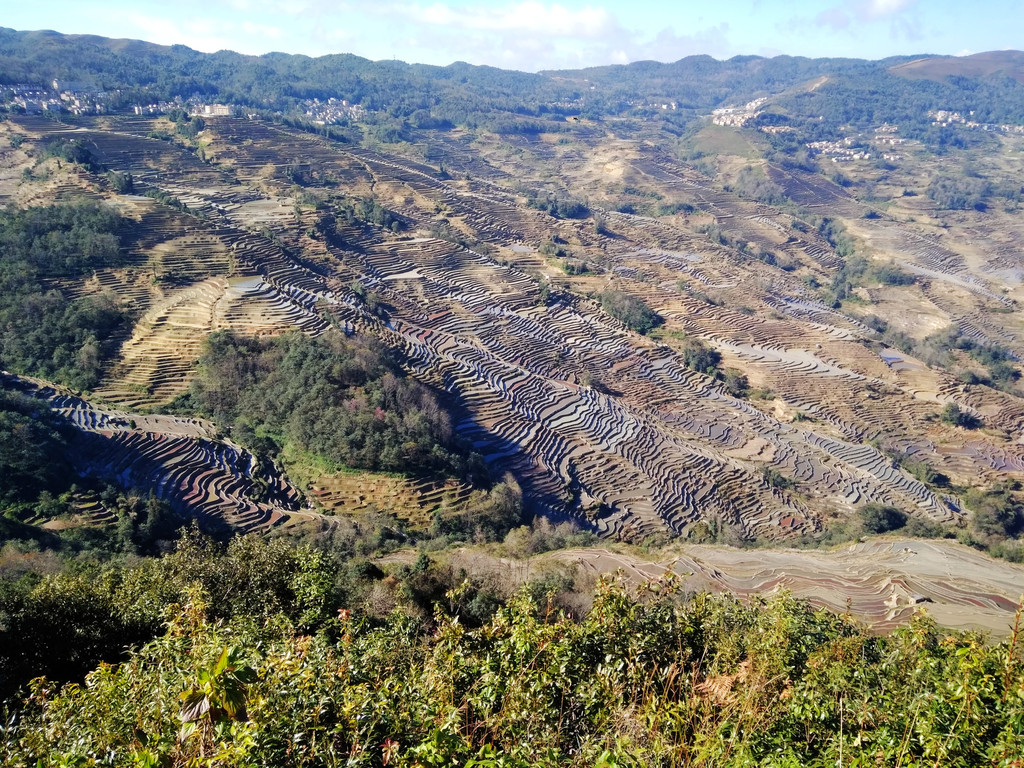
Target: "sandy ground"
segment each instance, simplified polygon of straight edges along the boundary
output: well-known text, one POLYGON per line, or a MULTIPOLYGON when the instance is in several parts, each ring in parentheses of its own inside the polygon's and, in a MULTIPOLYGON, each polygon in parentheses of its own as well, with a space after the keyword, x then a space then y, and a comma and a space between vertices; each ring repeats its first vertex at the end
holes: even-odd
POLYGON ((544 558, 577 565, 596 574, 620 571, 631 581, 660 577, 667 569, 683 576, 686 590, 728 592, 744 597, 786 590, 819 606, 850 613, 880 630, 908 620, 915 611, 924 610, 942 626, 988 630, 995 637, 1008 635, 1018 601, 1024 596, 1024 567, 993 559, 956 542, 882 538, 827 551, 743 549, 700 545, 674 547, 663 559, 650 560, 604 549, 579 549, 549 553, 544 558))
MULTIPOLYGON (((493 555, 478 549, 461 549, 449 554, 450 564, 474 576, 510 588, 561 570, 574 572, 576 586, 583 594, 600 575, 617 574, 630 585, 663 577, 668 570, 682 577, 683 592, 730 593, 742 598, 770 596, 784 590, 817 606, 848 613, 878 632, 889 631, 923 610, 943 628, 980 630, 999 640, 1010 634, 1017 605, 1024 597, 1024 566, 999 561, 953 541, 881 537, 831 550, 745 549, 708 545, 672 545, 655 558, 601 547, 560 550, 521 560, 493 555)), ((411 565, 419 554, 412 548, 390 554, 377 561, 382 565, 411 565)), ((582 608, 590 602, 584 593, 579 601, 582 608)))

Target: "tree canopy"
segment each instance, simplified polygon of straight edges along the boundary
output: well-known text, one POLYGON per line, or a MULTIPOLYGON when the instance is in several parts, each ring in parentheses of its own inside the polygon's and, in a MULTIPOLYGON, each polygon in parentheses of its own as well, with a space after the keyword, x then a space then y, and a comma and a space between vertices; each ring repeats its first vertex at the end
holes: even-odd
POLYGON ((18 373, 39 376, 85 390, 97 384, 102 364, 114 350, 120 332, 127 327, 128 313, 110 292, 89 294, 69 300, 59 286, 62 282, 79 280, 98 268, 119 266, 124 262, 119 239, 121 219, 112 209, 99 203, 87 202, 0 211, 0 366, 18 373))
POLYGON ((462 475, 480 466, 454 435, 449 414, 433 391, 404 375, 384 346, 372 340, 331 333, 314 340, 296 332, 271 340, 245 338, 221 331, 208 337, 192 393, 199 408, 230 428, 237 439, 264 452, 275 453, 288 444, 345 467, 403 472, 443 472, 462 475))

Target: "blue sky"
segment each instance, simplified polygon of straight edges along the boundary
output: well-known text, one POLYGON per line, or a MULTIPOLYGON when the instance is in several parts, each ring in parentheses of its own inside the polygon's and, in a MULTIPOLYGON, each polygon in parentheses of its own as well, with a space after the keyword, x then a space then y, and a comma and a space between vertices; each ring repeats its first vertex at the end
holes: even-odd
POLYGON ((614 2, 511 0, 500 2, 464 2, 460 0, 100 0, 48 0, 34 3, 5 0, 0 25, 20 29, 42 29, 142 39, 163 44, 181 43, 203 51, 229 49, 252 54, 279 51, 312 55, 347 52, 373 59, 394 59, 444 65, 458 60, 529 71, 587 66, 643 60, 673 61, 691 54, 708 54, 719 59, 748 54, 766 55, 845 56, 874 59, 899 54, 931 53, 960 55, 988 50, 1024 48, 1024 0, 674 0, 621 0, 614 2))

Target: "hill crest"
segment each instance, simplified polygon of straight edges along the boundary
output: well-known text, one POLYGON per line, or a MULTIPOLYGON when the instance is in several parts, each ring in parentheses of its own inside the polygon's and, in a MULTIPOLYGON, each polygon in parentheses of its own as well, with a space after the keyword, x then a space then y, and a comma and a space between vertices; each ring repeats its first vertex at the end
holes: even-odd
POLYGON ((1002 75, 1024 83, 1024 51, 1013 50, 991 51, 964 56, 932 57, 917 59, 889 67, 889 73, 910 79, 924 79, 942 81, 951 76, 978 78, 986 78, 1002 75))

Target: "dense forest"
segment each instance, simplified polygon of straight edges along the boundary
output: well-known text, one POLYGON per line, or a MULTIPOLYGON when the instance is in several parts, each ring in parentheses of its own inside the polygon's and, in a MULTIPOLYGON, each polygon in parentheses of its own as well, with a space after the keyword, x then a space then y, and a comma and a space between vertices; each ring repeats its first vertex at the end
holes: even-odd
POLYGON ((373 339, 328 334, 314 340, 298 332, 267 340, 238 337, 226 331, 210 335, 198 365, 198 375, 189 399, 203 412, 231 430, 233 437, 262 454, 274 456, 288 445, 316 455, 339 467, 414 473, 440 472, 460 476, 485 475, 479 456, 473 456, 454 436, 450 416, 431 389, 404 374, 388 350, 373 339))
POLYGON ((127 327, 129 315, 114 295, 102 293, 70 299, 55 286, 54 279, 71 280, 87 278, 95 268, 118 266, 124 261, 119 242, 120 217, 109 207, 96 203, 80 203, 0 211, 0 367, 14 372, 43 377, 81 389, 89 389, 97 383, 102 365, 113 351, 119 333, 127 327))
POLYGON ((3 479, 0 489, 0 511, 7 513, 24 505, 33 506, 42 494, 60 493, 69 487, 69 468, 66 457, 68 441, 60 422, 52 417, 46 405, 13 390, 0 389, 0 475, 3 479))

